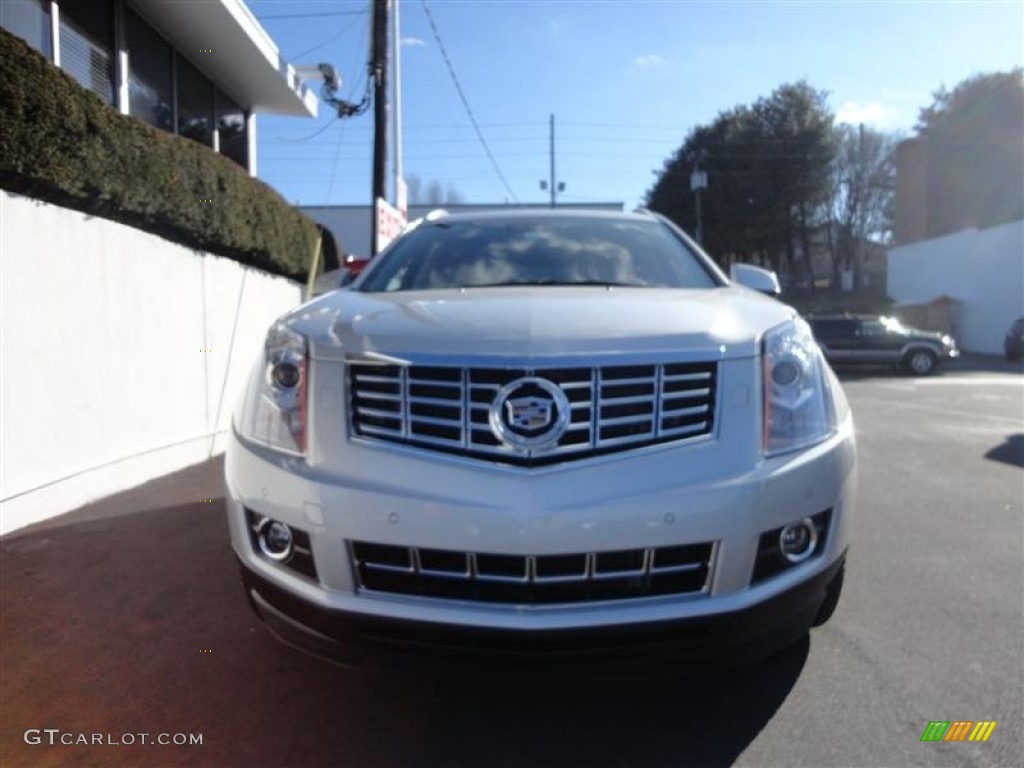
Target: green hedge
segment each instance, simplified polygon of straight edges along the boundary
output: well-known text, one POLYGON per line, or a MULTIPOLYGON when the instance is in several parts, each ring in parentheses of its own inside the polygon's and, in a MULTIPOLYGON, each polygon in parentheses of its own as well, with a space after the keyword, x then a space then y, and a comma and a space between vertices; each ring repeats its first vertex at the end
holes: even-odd
POLYGON ((18 38, 0 28, 0 180, 1 188, 135 226, 193 248, 214 252, 255 267, 294 278, 304 278, 318 234, 317 227, 269 186, 251 177, 238 164, 190 140, 169 134, 119 113, 79 85, 18 38))

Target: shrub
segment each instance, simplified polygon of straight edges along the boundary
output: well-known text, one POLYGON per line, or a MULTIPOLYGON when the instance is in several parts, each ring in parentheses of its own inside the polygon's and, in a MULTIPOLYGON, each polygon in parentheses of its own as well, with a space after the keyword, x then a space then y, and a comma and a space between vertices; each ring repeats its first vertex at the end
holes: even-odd
POLYGON ((234 162, 193 141, 167 133, 119 113, 79 85, 18 38, 0 28, 0 156, 0 188, 138 227, 190 247, 213 252, 264 270, 296 278, 304 276, 317 236, 317 226, 266 184, 253 178, 234 162))

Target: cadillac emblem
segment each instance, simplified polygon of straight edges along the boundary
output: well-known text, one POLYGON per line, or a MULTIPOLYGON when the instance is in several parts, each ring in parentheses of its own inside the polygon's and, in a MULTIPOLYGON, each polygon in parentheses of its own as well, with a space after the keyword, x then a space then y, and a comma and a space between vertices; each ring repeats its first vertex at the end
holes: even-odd
POLYGON ((570 421, 570 407, 568 399, 563 390, 553 383, 540 377, 529 376, 515 380, 500 388, 490 407, 489 422, 494 435, 505 445, 522 453, 553 447, 564 433, 570 421))

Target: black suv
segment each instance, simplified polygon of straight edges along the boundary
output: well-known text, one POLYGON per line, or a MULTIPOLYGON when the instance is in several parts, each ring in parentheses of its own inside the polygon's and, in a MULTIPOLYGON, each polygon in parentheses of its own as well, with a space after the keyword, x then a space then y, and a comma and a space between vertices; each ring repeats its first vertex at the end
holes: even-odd
POLYGON ((870 364, 889 364, 907 369, 918 375, 929 374, 939 362, 960 356, 954 338, 940 333, 908 328, 895 318, 883 316, 817 315, 807 318, 816 338, 826 357, 833 364, 857 363, 870 364))

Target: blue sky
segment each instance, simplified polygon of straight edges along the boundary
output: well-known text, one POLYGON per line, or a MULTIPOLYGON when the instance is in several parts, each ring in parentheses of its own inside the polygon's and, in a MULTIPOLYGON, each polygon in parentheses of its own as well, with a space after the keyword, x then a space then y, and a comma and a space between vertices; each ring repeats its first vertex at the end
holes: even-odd
MULTIPOLYGON (((917 115, 940 86, 952 87, 971 74, 1006 70, 1024 64, 1024 4, 1021 0, 944 2, 893 0, 874 2, 701 2, 686 0, 427 0, 474 116, 516 200, 543 204, 548 199, 537 183, 548 176, 548 115, 556 114, 557 179, 567 184, 561 202, 619 201, 631 208, 640 203, 662 165, 693 127, 711 121, 719 112, 767 95, 780 84, 801 79, 826 92, 838 119, 911 135, 917 115)), ((405 174, 454 185, 467 202, 501 202, 511 197, 480 144, 455 89, 420 0, 400 0, 405 174)), ((258 121, 260 176, 291 201, 306 204, 368 204, 370 197, 372 114, 331 123, 333 112, 322 103, 317 120, 263 116, 258 121)), ((345 97, 357 102, 364 80, 369 32, 369 0, 248 0, 248 5, 293 63, 331 62, 343 77, 345 97)))

